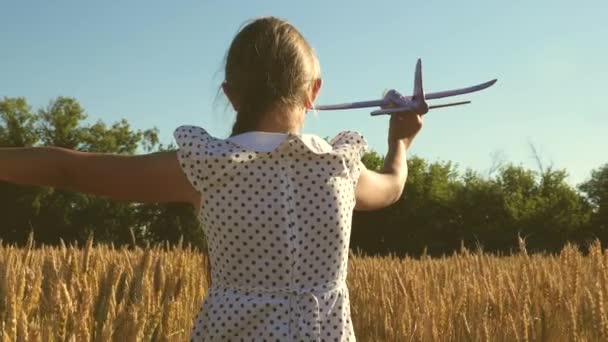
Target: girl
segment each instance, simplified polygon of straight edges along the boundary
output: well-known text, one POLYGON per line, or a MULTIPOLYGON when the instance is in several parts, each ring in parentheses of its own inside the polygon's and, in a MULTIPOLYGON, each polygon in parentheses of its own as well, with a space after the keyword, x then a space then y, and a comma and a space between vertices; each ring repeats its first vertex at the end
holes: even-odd
POLYGON ((355 341, 346 282, 349 241, 353 210, 373 210, 387 206, 399 199, 407 177, 406 152, 422 125, 422 117, 416 113, 392 114, 388 135, 388 150, 382 172, 368 171, 360 160, 367 147, 365 139, 355 132, 343 131, 329 143, 317 136, 299 134, 306 111, 311 109, 321 86, 319 63, 313 50, 301 34, 288 22, 272 17, 263 17, 245 25, 232 41, 226 57, 225 78, 222 88, 237 114, 231 137, 227 139, 216 138, 199 126, 179 126, 174 133, 179 150, 135 156, 82 152, 52 147, 0 149, 0 180, 23 184, 48 186, 108 197, 117 200, 144 202, 186 202, 192 204, 203 225, 208 242, 212 284, 195 320, 190 341, 252 340, 283 341, 355 341))

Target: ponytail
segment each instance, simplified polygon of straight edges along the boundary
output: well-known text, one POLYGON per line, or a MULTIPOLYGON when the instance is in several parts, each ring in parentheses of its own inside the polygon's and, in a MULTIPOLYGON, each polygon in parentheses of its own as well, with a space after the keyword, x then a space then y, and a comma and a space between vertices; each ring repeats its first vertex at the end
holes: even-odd
POLYGON ((231 136, 232 136, 255 130, 259 120, 258 116, 246 113, 243 111, 237 111, 236 118, 232 128, 231 136))

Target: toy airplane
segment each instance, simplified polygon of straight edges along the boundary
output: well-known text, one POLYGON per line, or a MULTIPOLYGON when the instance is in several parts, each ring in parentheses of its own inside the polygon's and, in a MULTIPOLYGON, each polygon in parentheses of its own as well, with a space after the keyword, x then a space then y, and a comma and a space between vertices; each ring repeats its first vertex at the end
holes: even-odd
POLYGON ((474 92, 485 89, 495 84, 497 79, 492 80, 484 83, 469 87, 425 94, 423 89, 422 80, 421 61, 419 58, 416 65, 413 96, 405 96, 393 89, 389 90, 382 99, 376 100, 347 103, 340 104, 315 106, 316 110, 336 110, 373 107, 379 106, 381 109, 370 112, 372 116, 405 112, 413 112, 421 114, 425 114, 431 109, 460 105, 471 103, 471 101, 465 101, 443 104, 429 106, 425 100, 435 99, 465 94, 474 92))

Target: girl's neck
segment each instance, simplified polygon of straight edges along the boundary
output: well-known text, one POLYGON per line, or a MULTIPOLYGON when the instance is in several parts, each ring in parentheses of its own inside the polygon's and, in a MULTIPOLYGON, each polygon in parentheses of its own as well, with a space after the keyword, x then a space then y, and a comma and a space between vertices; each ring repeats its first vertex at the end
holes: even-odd
POLYGON ((278 110, 272 111, 265 115, 254 130, 259 131, 275 133, 282 133, 299 134, 302 126, 305 113, 306 112, 298 108, 293 110, 278 110))

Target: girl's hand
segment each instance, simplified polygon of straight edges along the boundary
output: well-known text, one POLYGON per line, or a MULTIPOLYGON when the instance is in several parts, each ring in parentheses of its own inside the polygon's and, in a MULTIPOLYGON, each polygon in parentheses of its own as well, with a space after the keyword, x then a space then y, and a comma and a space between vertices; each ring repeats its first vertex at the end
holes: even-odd
POLYGON ((400 113, 392 114, 390 120, 388 141, 390 146, 397 142, 402 141, 405 145, 406 149, 409 148, 415 137, 422 127, 423 123, 422 115, 412 112, 400 113))

